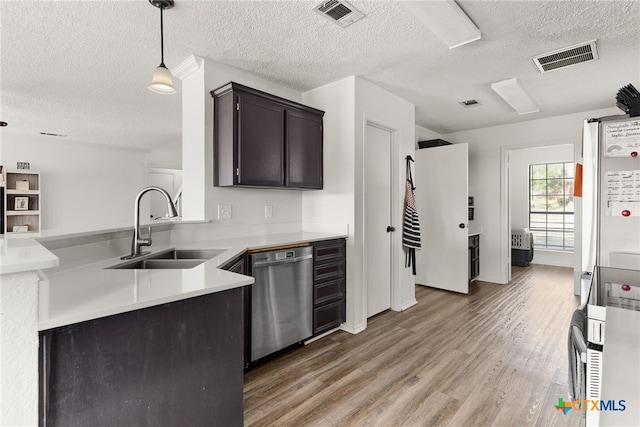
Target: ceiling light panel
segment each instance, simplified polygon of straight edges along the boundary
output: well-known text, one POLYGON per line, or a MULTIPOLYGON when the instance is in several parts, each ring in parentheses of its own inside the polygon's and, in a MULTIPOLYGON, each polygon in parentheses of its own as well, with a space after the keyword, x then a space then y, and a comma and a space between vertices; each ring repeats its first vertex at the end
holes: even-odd
POLYGON ((491 88, 499 95, 520 115, 528 114, 538 112, 539 108, 535 102, 520 85, 516 78, 512 78, 491 84, 491 88))
POLYGON ((400 1, 399 4, 423 22, 426 26, 452 49, 479 39, 481 38, 481 32, 454 0, 444 0, 442 1, 400 1))

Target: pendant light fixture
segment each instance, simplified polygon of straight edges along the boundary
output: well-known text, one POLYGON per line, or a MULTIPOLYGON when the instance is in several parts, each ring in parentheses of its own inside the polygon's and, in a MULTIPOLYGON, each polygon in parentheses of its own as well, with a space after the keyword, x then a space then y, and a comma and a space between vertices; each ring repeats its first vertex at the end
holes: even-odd
POLYGON ((163 10, 172 8, 174 5, 174 0, 148 0, 152 5, 160 9, 161 51, 161 64, 154 70, 152 82, 149 86, 149 89, 154 92, 162 94, 174 94, 176 91, 173 85, 171 72, 166 67, 164 63, 163 34, 163 10))

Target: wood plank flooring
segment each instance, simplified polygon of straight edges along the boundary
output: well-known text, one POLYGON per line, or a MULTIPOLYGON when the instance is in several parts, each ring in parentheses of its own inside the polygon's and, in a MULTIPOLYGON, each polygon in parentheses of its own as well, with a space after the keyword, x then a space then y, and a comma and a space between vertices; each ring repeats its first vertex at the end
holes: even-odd
POLYGON ((582 414, 571 411, 566 415, 554 408, 559 397, 567 398, 567 332, 572 312, 580 302, 573 294, 573 270, 568 268, 531 265, 525 268, 513 266, 511 283, 507 285, 478 282, 471 283, 469 296, 420 286, 416 287, 417 305, 401 313, 388 311, 370 319, 364 332, 354 335, 339 331, 247 372, 245 376, 245 426, 314 426, 318 427, 353 426, 373 427, 404 426, 584 426, 582 414))

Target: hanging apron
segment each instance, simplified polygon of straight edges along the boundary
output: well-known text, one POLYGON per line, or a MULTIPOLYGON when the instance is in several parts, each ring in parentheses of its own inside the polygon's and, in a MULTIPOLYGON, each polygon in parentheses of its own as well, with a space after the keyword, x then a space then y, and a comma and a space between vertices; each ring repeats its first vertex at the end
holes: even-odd
POLYGON ((415 250, 421 248, 420 235, 420 230, 414 192, 415 188, 413 184, 410 162, 414 162, 410 155, 406 157, 407 176, 405 202, 405 208, 403 226, 402 244, 405 249, 406 261, 406 267, 412 267, 412 275, 416 275, 416 264, 415 250))

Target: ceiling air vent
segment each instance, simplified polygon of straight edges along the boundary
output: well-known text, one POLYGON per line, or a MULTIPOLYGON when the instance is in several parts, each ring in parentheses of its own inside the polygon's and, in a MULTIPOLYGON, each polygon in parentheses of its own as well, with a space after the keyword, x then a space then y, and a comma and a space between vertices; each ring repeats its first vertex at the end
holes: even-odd
POLYGON ((344 28, 350 25, 364 17, 364 14, 357 10, 351 5, 345 1, 331 0, 327 1, 324 1, 314 8, 316 12, 324 16, 331 21, 336 23, 344 28))
POLYGON ((478 100, 474 99, 471 99, 467 100, 459 102, 462 106, 466 108, 473 107, 481 105, 481 104, 478 100))
POLYGON ((45 132, 40 132, 41 135, 48 136, 57 137, 61 137, 63 138, 67 136, 67 135, 53 133, 45 132))
POLYGON ((596 40, 592 40, 587 42, 561 49, 535 56, 532 59, 540 72, 544 73, 578 64, 584 62, 598 59, 596 40))

